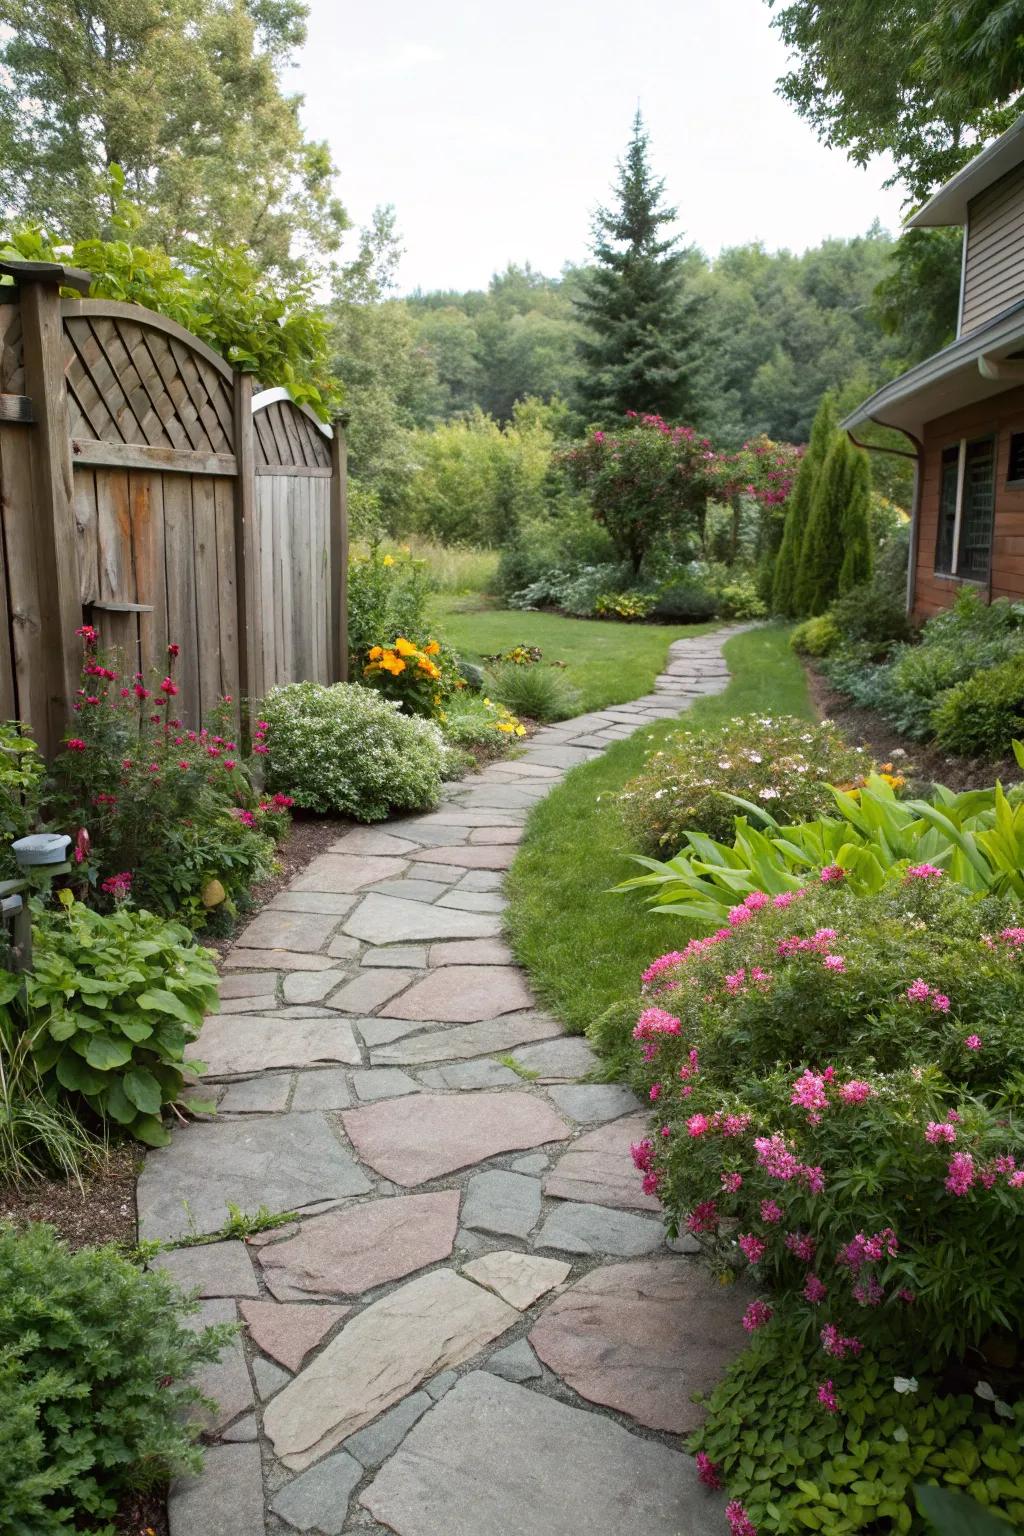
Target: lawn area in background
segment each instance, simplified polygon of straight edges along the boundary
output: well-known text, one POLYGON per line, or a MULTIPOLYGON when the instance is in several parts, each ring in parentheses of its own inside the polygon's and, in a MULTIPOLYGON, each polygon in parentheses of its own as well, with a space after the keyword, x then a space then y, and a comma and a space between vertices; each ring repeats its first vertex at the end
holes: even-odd
POLYGON ((814 717, 802 667, 789 646, 787 627, 769 626, 738 635, 726 643, 725 654, 734 675, 725 693, 696 702, 681 719, 642 729, 600 757, 576 769, 531 814, 524 840, 506 882, 506 925, 518 960, 527 970, 537 996, 572 1032, 582 1032, 589 1022, 637 990, 641 972, 656 955, 679 946, 692 932, 679 916, 650 914, 637 894, 609 895, 610 888, 635 872, 614 796, 642 767, 645 757, 683 724, 706 728, 731 717, 756 712, 814 717))
POLYGON ((484 607, 481 599, 452 599, 439 594, 431 600, 430 613, 439 633, 464 659, 479 663, 484 655, 506 652, 518 644, 541 647, 545 661, 565 661, 567 678, 581 693, 579 713, 629 700, 648 693, 665 664, 668 646, 673 640, 715 629, 714 623, 687 626, 635 624, 576 619, 555 614, 484 607))

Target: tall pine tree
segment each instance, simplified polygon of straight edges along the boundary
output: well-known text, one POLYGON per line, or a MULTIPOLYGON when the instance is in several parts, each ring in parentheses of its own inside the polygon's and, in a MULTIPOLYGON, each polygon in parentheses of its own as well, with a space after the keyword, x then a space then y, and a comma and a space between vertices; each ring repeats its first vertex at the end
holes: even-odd
POLYGON ((836 409, 831 395, 826 394, 822 399, 815 417, 808 446, 801 463, 786 515, 782 540, 776 560, 772 591, 772 610, 783 617, 798 617, 802 611, 796 598, 796 584, 801 562, 804 541, 816 484, 833 440, 836 428, 836 409))
POLYGON ((842 595, 870 581, 873 568, 873 552, 871 534, 871 474, 866 452, 853 448, 850 489, 842 526, 843 558, 838 580, 838 592, 842 595))
POLYGON ((833 436, 824 464, 816 482, 795 585, 795 600, 798 613, 815 616, 823 613, 838 594, 840 572, 844 557, 844 526, 856 469, 855 451, 845 433, 836 432, 833 436))
POLYGON ((679 238, 664 234, 676 217, 676 209, 661 204, 665 182, 652 174, 648 158, 649 139, 638 110, 624 161, 619 162, 615 207, 599 209, 594 222, 593 265, 580 273, 576 310, 587 331, 578 348, 582 366, 578 389, 581 407, 590 422, 613 425, 629 410, 677 419, 692 413, 696 403, 689 384, 694 336, 694 302, 682 293, 686 265, 696 256, 692 247, 681 248, 679 238))

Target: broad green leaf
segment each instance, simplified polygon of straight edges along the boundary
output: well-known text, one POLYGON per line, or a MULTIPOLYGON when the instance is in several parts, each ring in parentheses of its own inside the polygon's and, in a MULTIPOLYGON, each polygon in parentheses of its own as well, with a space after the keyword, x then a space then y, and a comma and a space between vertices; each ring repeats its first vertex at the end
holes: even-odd
POLYGON ((140 994, 136 1000, 138 1006, 150 1010, 172 1015, 188 1025, 198 1025, 202 1018, 179 997, 166 989, 154 988, 140 994))
POLYGON ((107 1034, 98 1034, 89 1037, 84 1053, 86 1061, 92 1066, 103 1072, 123 1066, 132 1059, 132 1042, 122 1039, 117 1039, 107 1034))
POLYGON ((126 1098, 145 1115, 158 1115, 161 1107, 162 1097, 160 1086, 155 1077, 145 1068, 136 1067, 125 1073, 121 1079, 126 1098))

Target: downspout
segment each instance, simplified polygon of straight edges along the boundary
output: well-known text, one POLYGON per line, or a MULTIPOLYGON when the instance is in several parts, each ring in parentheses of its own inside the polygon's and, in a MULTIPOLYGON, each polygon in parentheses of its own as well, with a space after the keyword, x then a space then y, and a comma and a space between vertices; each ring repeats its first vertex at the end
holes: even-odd
POLYGON ((906 593, 906 610, 908 615, 912 613, 916 595, 916 573, 920 508, 923 490, 923 445, 917 437, 906 429, 882 422, 872 417, 872 422, 885 428, 898 431, 914 445, 913 452, 862 442, 855 437, 852 430, 847 429, 847 435, 854 445, 865 450, 910 458, 914 460, 914 484, 912 498, 906 593))

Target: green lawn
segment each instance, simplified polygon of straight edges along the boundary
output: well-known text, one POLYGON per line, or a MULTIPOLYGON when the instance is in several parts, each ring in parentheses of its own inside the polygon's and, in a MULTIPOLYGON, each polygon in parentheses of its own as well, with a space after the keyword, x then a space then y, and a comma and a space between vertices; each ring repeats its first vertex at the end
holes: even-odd
POLYGON ((683 636, 702 633, 717 627, 714 623, 688 626, 629 624, 568 618, 553 614, 491 608, 481 605, 479 598, 463 599, 436 595, 429 611, 440 635, 465 659, 478 663, 483 655, 508 651, 519 643, 540 646, 546 660, 567 662, 566 675, 581 694, 579 712, 627 701, 649 692, 655 677, 664 667, 669 643, 683 636))
MULTIPOLYGON (((635 871, 613 797, 640 769, 648 752, 679 728, 677 722, 669 721, 642 730, 576 770, 531 813, 525 837, 506 884, 510 903, 505 917, 512 945, 541 1001, 572 1031, 581 1032, 606 1009, 637 992, 641 972, 654 956, 678 945, 689 934, 679 916, 651 915, 637 895, 609 895, 610 888, 635 871)), ((697 702, 686 714, 687 723, 706 727, 732 716, 758 711, 813 717, 803 670, 788 644, 788 629, 772 626, 736 636, 724 646, 734 677, 724 694, 697 702)))

